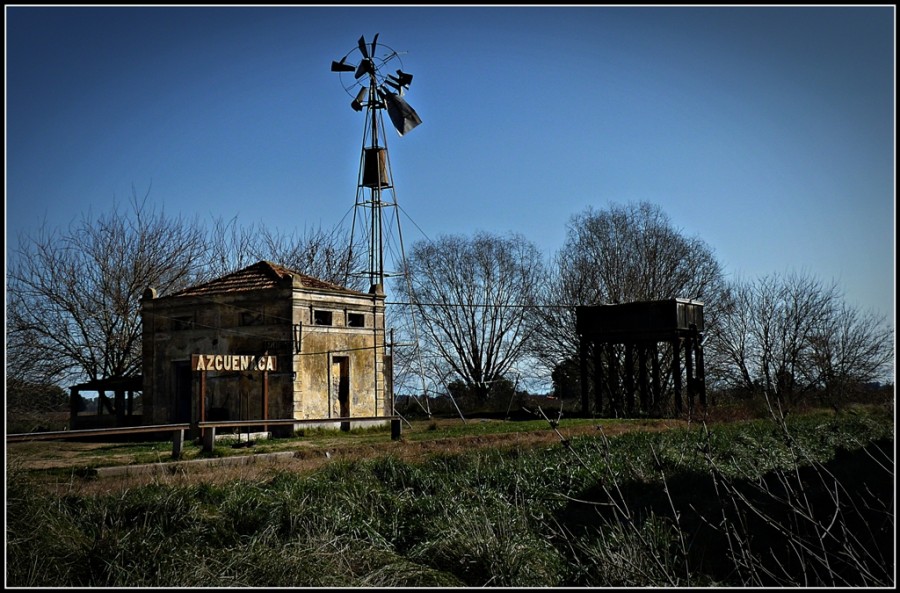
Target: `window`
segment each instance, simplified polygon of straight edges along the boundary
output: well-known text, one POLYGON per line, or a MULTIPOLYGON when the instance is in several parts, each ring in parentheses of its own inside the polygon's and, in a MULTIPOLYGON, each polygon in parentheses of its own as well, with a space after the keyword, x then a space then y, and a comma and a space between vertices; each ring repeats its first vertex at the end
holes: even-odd
POLYGON ((347 327, 365 327, 365 315, 361 313, 347 313, 347 327))
POLYGON ((314 313, 314 325, 332 326, 332 311, 327 311, 315 310, 314 313))

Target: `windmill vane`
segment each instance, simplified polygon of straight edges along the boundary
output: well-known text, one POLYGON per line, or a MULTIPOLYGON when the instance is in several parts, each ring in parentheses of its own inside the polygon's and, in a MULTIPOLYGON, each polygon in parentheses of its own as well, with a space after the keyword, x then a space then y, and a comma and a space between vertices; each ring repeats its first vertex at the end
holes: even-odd
MULTIPOLYGON (((382 293, 385 277, 402 274, 385 271, 385 252, 396 248, 384 224, 383 209, 398 207, 384 129, 383 111, 387 111, 390 121, 401 137, 419 125, 421 120, 415 110, 406 102, 405 97, 414 76, 404 71, 399 53, 379 42, 377 33, 369 44, 363 35, 349 52, 331 64, 331 70, 338 73, 345 91, 353 98, 349 105, 355 112, 365 112, 362 149, 358 178, 356 202, 350 236, 350 245, 347 251, 347 268, 350 275, 367 275, 374 294, 382 293), (365 272, 353 273, 354 254, 365 243, 368 260, 365 272)), ((403 252, 402 237, 399 227, 399 216, 395 215, 400 251, 403 252)), ((401 265, 399 270, 405 270, 405 265, 401 265)))
POLYGON ((366 42, 364 35, 359 38, 356 46, 337 61, 332 61, 331 70, 342 76, 342 81, 345 91, 352 97, 351 108, 355 111, 361 111, 365 107, 376 109, 387 109, 390 120, 401 137, 422 123, 420 117, 405 99, 405 94, 409 90, 413 75, 402 70, 402 65, 388 73, 388 65, 395 61, 400 62, 400 53, 383 44, 378 44, 378 34, 375 34, 370 44, 366 42), (343 74, 353 73, 353 80, 348 85, 343 82, 343 74), (383 57, 378 57, 378 51, 383 52, 383 57))

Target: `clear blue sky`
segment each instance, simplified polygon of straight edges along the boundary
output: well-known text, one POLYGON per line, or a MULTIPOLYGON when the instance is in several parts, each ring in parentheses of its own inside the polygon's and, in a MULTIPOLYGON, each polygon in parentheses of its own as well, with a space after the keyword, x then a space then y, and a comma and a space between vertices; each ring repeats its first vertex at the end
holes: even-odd
POLYGON ((361 34, 401 51, 403 69, 415 75, 407 98, 424 123, 402 138, 391 132, 388 142, 405 243, 446 233, 521 232, 549 255, 563 244, 568 217, 587 208, 641 201, 657 203, 684 234, 705 239, 733 279, 796 271, 839 282, 850 304, 894 318, 895 190, 895 11, 893 7, 466 7, 302 7, 134 8, 6 7, 6 238, 10 246, 19 232, 36 230, 44 220, 61 227, 89 210, 96 213, 130 197, 132 185, 170 213, 230 219, 287 230, 336 225, 353 209, 364 115, 354 111, 330 63, 352 50, 361 34))

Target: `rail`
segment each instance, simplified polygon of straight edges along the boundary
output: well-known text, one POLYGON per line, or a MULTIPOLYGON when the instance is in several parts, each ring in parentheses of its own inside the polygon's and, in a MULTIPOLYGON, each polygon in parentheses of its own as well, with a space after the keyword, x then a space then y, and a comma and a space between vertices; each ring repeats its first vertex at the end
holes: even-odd
POLYGON ((256 426, 275 426, 317 424, 340 424, 348 428, 351 422, 391 421, 391 440, 399 440, 401 431, 400 416, 370 416, 368 417, 343 417, 319 419, 267 419, 232 421, 205 421, 193 424, 185 423, 109 428, 6 434, 6 443, 46 440, 64 440, 91 437, 127 434, 171 432, 173 443, 172 457, 176 459, 180 458, 184 440, 184 431, 193 428, 199 429, 202 435, 203 448, 204 452, 211 452, 214 447, 216 428, 236 428, 256 426))
POLYGON ((217 421, 202 421, 196 424, 200 428, 218 428, 256 426, 267 425, 323 424, 333 423, 364 422, 391 420, 399 420, 400 416, 370 416, 366 417, 347 417, 304 419, 267 419, 245 420, 217 421))
POLYGON ((38 440, 63 440, 73 438, 138 433, 161 432, 185 430, 190 428, 190 424, 186 423, 179 424, 153 425, 130 427, 57 431, 50 431, 27 433, 6 434, 6 442, 22 442, 38 440))

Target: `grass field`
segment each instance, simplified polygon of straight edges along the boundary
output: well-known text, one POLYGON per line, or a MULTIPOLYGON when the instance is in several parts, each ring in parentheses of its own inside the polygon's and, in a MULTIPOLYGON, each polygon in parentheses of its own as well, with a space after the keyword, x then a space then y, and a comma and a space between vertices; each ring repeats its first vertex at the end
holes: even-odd
MULTIPOLYGON (((391 441, 388 428, 352 432, 306 431, 302 437, 257 442, 251 447, 217 446, 213 459, 292 452, 278 460, 231 466, 171 463, 171 443, 19 443, 7 448, 7 585, 36 587, 225 586, 281 587, 434 586, 558 587, 563 586, 894 586, 894 420, 892 407, 860 406, 839 412, 816 410, 784 417, 722 421, 561 419, 554 428, 545 420, 511 422, 487 419, 421 420, 404 426, 402 441, 391 441), (99 478, 93 468, 147 464, 180 469, 116 478, 99 478)), ((198 445, 184 447, 188 461, 204 457, 198 445)))
POLYGON ((360 429, 345 432, 329 429, 306 429, 293 438, 261 439, 239 435, 237 442, 218 443, 212 453, 204 453, 199 441, 185 442, 179 464, 171 459, 171 441, 135 442, 37 441, 8 444, 7 459, 38 481, 63 489, 78 488, 83 491, 107 491, 149 482, 160 475, 171 476, 180 483, 209 480, 220 482, 289 467, 292 471, 308 471, 339 460, 357 460, 390 454, 410 462, 422 461, 434 453, 460 453, 479 448, 525 448, 550 445, 579 434, 597 434, 600 429, 611 435, 636 430, 654 431, 687 426, 687 421, 668 419, 617 420, 552 417, 558 430, 551 430, 548 421, 539 417, 536 412, 535 419, 510 421, 487 418, 439 418, 404 421, 401 442, 391 441, 389 426, 360 429), (99 481, 90 479, 97 468, 157 464, 158 471, 125 479, 99 481), (247 456, 259 459, 257 463, 243 465, 232 470, 223 470, 221 465, 195 463, 200 460, 247 456), (279 457, 278 462, 266 463, 272 454, 291 452, 292 458, 279 457))

